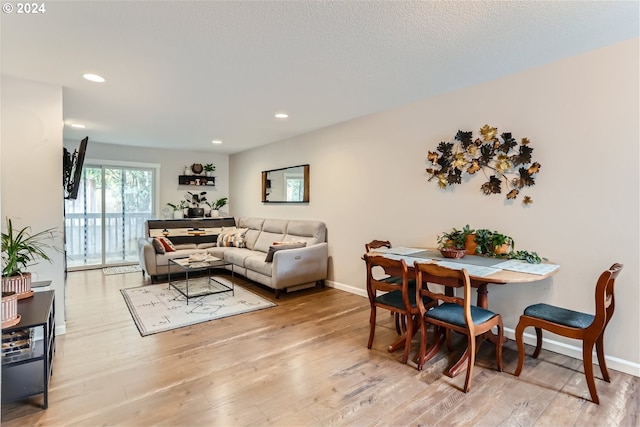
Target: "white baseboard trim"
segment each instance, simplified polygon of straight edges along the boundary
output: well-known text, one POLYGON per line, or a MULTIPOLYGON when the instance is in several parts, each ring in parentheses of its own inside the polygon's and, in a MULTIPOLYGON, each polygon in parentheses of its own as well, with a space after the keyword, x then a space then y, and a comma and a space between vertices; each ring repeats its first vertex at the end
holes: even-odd
POLYGON ((56 336, 64 335, 66 332, 66 324, 59 325, 57 323, 54 332, 56 336))
MULTIPOLYGON (((571 345, 551 339, 545 337, 543 332, 543 349, 565 355, 582 361, 582 347, 571 345)), ((611 356, 605 355, 608 368, 638 377, 640 377, 640 364, 626 360, 611 356)), ((366 290, 336 282, 327 280, 326 285, 330 287, 361 296, 367 298, 366 290)), ((536 342, 536 336, 524 332, 523 336, 525 343, 535 346, 536 342)), ((504 327, 504 333, 506 337, 515 340, 515 330, 510 328, 504 327)), ((594 352, 594 363, 597 364, 597 357, 594 352)))

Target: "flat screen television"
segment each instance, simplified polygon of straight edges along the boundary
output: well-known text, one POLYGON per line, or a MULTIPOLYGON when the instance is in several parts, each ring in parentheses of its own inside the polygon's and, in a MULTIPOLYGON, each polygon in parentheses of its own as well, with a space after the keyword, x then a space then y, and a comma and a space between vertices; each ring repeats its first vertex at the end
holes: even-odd
POLYGON ((74 150, 72 155, 65 147, 63 150, 63 184, 65 199, 76 199, 78 192, 81 179, 83 165, 88 141, 88 137, 85 137, 81 142, 78 150, 74 150))

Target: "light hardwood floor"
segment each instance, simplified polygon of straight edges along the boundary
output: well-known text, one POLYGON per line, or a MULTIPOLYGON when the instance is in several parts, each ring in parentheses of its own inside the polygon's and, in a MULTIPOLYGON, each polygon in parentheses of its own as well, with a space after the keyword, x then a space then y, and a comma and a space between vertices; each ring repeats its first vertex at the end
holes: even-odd
POLYGON ((275 300, 272 292, 243 281, 245 287, 278 303, 278 307, 183 328, 141 338, 118 290, 143 284, 140 273, 106 276, 99 270, 69 273, 67 287, 67 334, 58 338, 47 411, 39 408, 41 397, 25 402, 2 405, 2 426, 95 426, 100 425, 145 426, 271 425, 284 426, 329 425, 368 426, 372 425, 555 426, 639 426, 640 378, 610 370, 612 383, 596 379, 601 405, 591 404, 580 361, 544 350, 537 361, 528 356, 521 378, 512 376, 518 357, 512 340, 504 346, 505 372, 495 371, 494 350, 488 343, 481 347, 470 392, 463 393, 464 374, 452 379, 441 374, 453 362, 463 349, 462 340, 456 339, 454 353, 443 351, 418 373, 414 363, 400 364, 401 352, 388 354, 385 346, 396 337, 391 317, 381 312, 373 349, 367 350, 369 308, 367 299, 331 288, 300 291, 275 300))

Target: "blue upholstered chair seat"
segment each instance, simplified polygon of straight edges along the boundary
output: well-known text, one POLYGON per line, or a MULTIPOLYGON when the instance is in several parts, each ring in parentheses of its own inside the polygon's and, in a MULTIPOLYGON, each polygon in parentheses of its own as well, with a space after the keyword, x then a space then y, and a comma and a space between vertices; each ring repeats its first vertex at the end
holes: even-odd
MULTIPOLYGON (((378 303, 398 308, 399 309, 404 309, 404 303, 402 297, 402 291, 398 290, 395 290, 390 292, 377 296, 375 300, 378 303)), ((416 306, 415 280, 409 280, 410 291, 409 294, 409 299, 412 306, 416 306)), ((423 301, 426 305, 432 301, 429 297, 424 297, 423 301)))
MULTIPOLYGON (((425 314, 424 316, 461 327, 465 327, 465 323, 463 307, 457 304, 451 303, 444 303, 429 310, 425 314)), ((491 311, 475 306, 471 305, 471 314, 474 324, 481 324, 492 318, 496 314, 491 311)))
POLYGON ((524 315, 537 318, 573 328, 584 329, 591 325, 595 317, 592 315, 554 306, 542 303, 528 306, 524 311, 524 315))

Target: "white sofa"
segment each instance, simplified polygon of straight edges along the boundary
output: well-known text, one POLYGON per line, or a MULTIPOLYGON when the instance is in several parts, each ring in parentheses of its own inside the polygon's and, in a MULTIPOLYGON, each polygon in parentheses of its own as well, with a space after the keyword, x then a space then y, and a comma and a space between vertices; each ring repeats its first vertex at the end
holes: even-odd
MULTIPOLYGON (((194 227, 188 220, 168 220, 153 225, 165 228, 169 231, 168 238, 173 241, 177 250, 175 252, 157 253, 151 242, 153 237, 161 235, 162 229, 147 227, 147 238, 139 240, 140 263, 144 273, 150 275, 154 284, 160 276, 167 275, 169 258, 178 258, 197 253, 207 252, 232 263, 235 273, 274 289, 277 299, 286 289, 319 285, 323 286, 327 276, 328 248, 326 241, 326 225, 320 221, 253 218, 239 218, 235 223, 236 228, 244 232, 245 247, 220 247, 210 239, 203 239, 193 235, 190 243, 184 235, 185 226, 194 227), (267 253, 274 242, 304 242, 306 246, 293 249, 285 249, 274 252, 272 262, 266 262, 267 253)), ((214 224, 201 219, 204 228, 212 236, 228 230, 233 218, 225 218, 224 223, 214 224), (210 225, 220 225, 220 227, 210 227, 210 225)))

